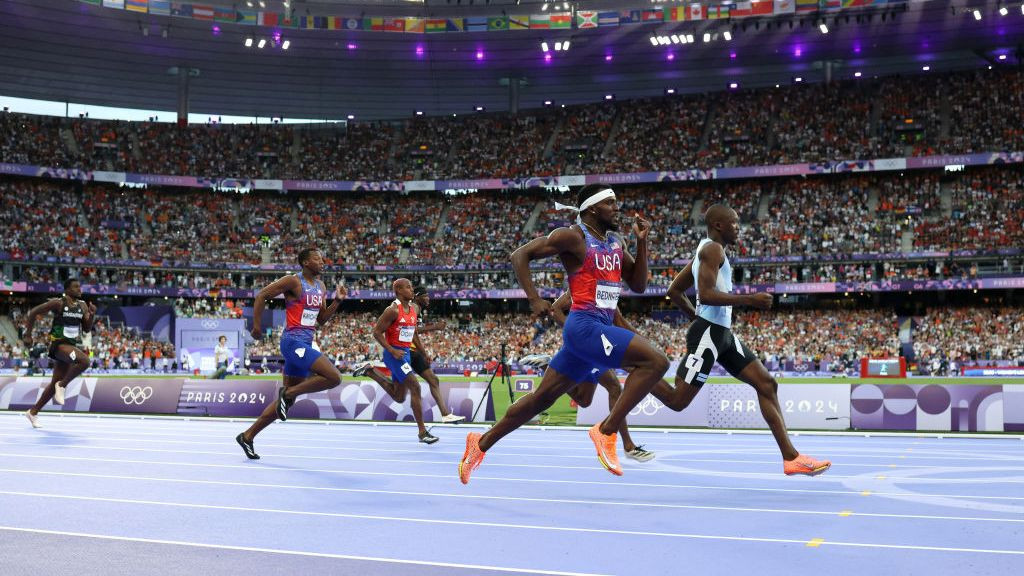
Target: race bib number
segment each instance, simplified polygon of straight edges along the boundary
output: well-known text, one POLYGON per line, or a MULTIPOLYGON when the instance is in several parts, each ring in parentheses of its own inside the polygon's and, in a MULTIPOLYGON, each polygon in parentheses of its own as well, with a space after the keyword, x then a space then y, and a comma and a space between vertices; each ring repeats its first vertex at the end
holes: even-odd
POLYGON ((401 366, 401 370, 404 374, 409 375, 412 371, 412 369, 409 363, 403 363, 401 366))
POLYGON ((73 339, 78 337, 81 329, 77 326, 63 326, 63 335, 67 338, 73 339))
POLYGON ((404 326, 400 328, 399 335, 399 341, 405 343, 411 343, 413 340, 415 332, 415 326, 404 326))
POLYGON ((316 325, 316 321, 319 314, 319 310, 315 309, 304 309, 302 313, 300 324, 305 327, 312 327, 316 325))
POLYGON ((596 306, 601 309, 615 309, 620 295, 621 287, 597 284, 596 288, 595 297, 596 306))

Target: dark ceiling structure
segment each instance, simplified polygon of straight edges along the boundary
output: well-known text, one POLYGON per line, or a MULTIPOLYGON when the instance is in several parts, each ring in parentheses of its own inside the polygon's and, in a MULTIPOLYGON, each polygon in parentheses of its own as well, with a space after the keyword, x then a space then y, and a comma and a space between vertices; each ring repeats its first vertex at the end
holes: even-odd
MULTIPOLYGON (((223 23, 215 35, 210 22, 108 9, 70 0, 2 0, 0 8, 0 95, 123 107, 173 111, 177 108, 178 80, 169 69, 190 68, 190 111, 205 114, 337 119, 352 115, 361 120, 407 118, 418 109, 428 115, 468 113, 480 105, 490 112, 510 109, 510 81, 519 83, 519 109, 538 108, 546 99, 562 105, 597 101, 612 93, 618 99, 659 95, 671 87, 678 93, 722 91, 732 82, 746 89, 788 83, 798 76, 807 82, 887 75, 918 74, 928 65, 931 74, 987 66, 1020 66, 1024 29, 1021 0, 962 2, 933 0, 816 15, 797 14, 753 19, 643 24, 583 30, 408 34, 363 31, 282 29, 289 50, 245 47, 246 38, 268 38, 271 29, 223 23), (696 43, 653 47, 651 35, 694 34, 696 43), (569 52, 554 52, 546 62, 540 44, 571 41, 569 52), (822 34, 816 19, 824 15, 830 32, 822 34), (975 20, 972 10, 980 9, 983 19, 975 20), (1010 9, 1004 17, 997 10, 1004 5, 1010 9), (705 44, 704 32, 717 38, 705 44), (727 29, 733 40, 723 40, 727 29)), ((300 13, 429 17, 499 15, 502 10, 537 14, 541 3, 500 0, 407 2, 306 2, 291 0, 290 7, 300 13)), ((582 0, 570 3, 578 9, 646 8, 651 4, 582 0)))

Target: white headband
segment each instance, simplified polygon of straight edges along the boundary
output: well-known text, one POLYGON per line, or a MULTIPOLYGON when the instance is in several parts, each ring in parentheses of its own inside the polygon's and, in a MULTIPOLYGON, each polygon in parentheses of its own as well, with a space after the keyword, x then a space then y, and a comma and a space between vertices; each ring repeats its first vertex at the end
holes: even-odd
POLYGON ((559 210, 572 210, 577 212, 581 212, 602 201, 609 198, 615 198, 615 194, 613 190, 608 188, 599 191, 586 199, 578 208, 570 205, 566 205, 556 202, 555 203, 555 208, 559 210))

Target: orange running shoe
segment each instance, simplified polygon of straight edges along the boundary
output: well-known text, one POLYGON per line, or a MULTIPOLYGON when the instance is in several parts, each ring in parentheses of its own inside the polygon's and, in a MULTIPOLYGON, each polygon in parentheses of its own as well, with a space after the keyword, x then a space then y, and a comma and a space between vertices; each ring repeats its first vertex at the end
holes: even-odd
POLYGON ((482 462, 486 453, 480 449, 479 442, 482 435, 479 433, 468 433, 466 440, 466 448, 462 459, 459 464, 459 478, 463 484, 468 484, 471 474, 482 462))
POLYGON ((605 435, 600 432, 600 422, 589 429, 589 435, 596 448, 599 460, 606 469, 613 474, 620 476, 623 474, 616 452, 616 446, 617 434, 605 435))
POLYGON ((811 476, 815 476, 825 472, 830 468, 831 462, 827 460, 817 460, 806 455, 800 454, 794 460, 784 460, 784 474, 791 475, 801 474, 811 476))

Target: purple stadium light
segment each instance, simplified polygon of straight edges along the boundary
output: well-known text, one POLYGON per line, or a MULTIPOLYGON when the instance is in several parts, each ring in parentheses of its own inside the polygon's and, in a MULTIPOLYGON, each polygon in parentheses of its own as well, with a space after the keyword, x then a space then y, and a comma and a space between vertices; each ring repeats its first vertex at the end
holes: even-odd
POLYGON ((798 58, 802 56, 802 47, 797 45, 794 49, 794 53, 793 51, 794 56, 798 58))
POLYGON ((280 43, 282 38, 282 34, 280 30, 274 30, 273 34, 272 32, 272 37, 275 43, 280 43))
POLYGON ((549 53, 544 53, 544 59, 546 63, 550 63, 552 59, 552 55, 549 53))
POLYGON ((221 29, 219 25, 213 25, 212 30, 212 34, 215 36, 219 36, 221 32, 221 29))
POLYGON ((614 59, 613 58, 612 54, 606 54, 604 59, 605 59, 606 62, 610 62, 614 59))
POLYGON ((357 45, 354 43, 348 43, 347 45, 347 49, 350 50, 355 50, 357 49, 357 45))
POLYGON ((478 49, 476 52, 476 58, 478 61, 484 59, 484 53, 482 49, 478 49))
POLYGON ((737 56, 736 52, 730 52, 730 59, 736 60, 737 56))
POLYGON ((424 55, 425 51, 424 46, 421 44, 417 44, 415 48, 415 52, 418 57, 422 57, 424 55))
POLYGON ((673 61, 675 57, 674 53, 670 52, 666 55, 666 59, 669 61, 673 61))
POLYGON ((854 44, 853 51, 856 54, 860 54, 862 50, 862 48, 860 43, 859 41, 854 44))

